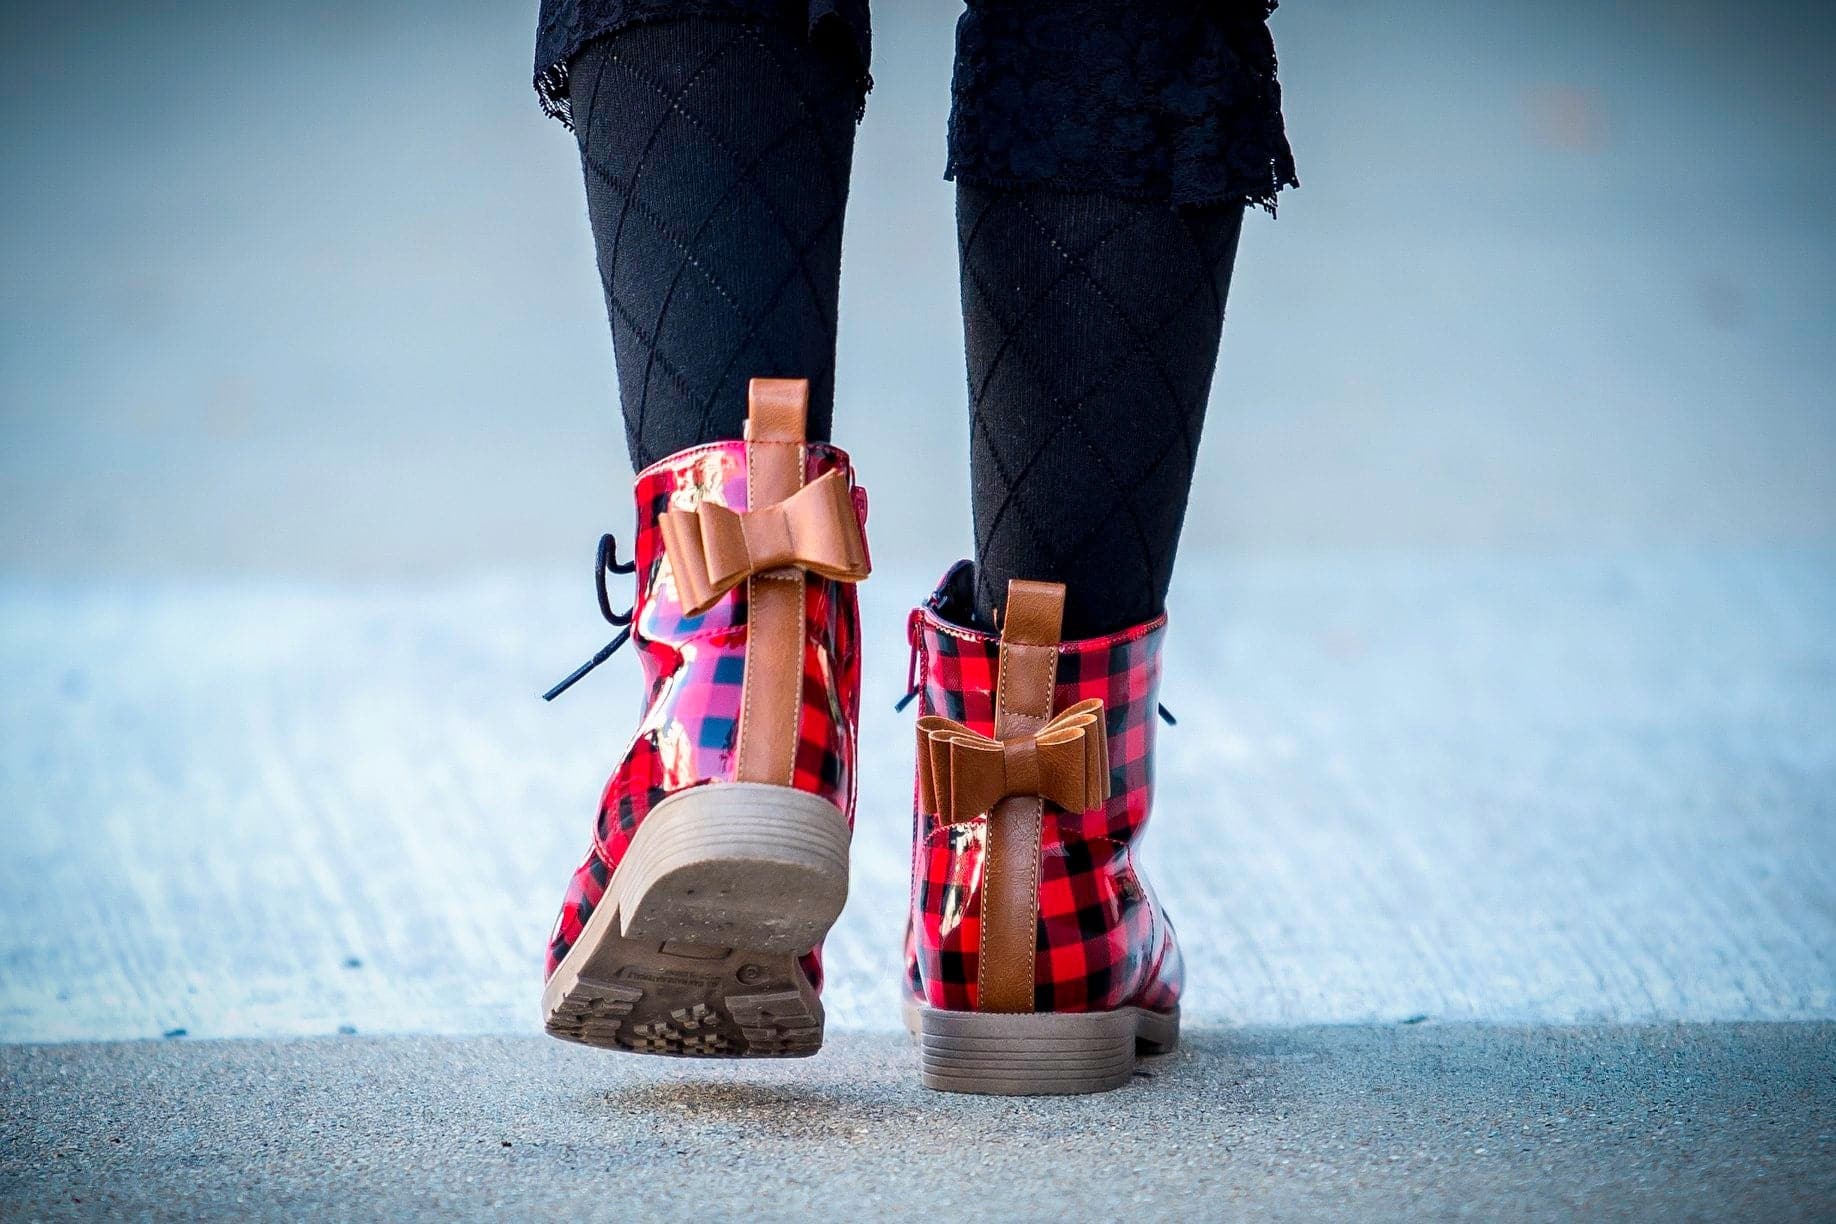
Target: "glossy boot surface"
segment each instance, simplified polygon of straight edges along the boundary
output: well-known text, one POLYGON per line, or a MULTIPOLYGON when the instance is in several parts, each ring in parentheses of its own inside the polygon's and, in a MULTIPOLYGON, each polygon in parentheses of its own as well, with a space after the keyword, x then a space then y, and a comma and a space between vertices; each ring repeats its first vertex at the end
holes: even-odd
POLYGON ((825 444, 801 444, 800 384, 755 380, 751 441, 716 442, 676 453, 637 476, 636 592, 630 632, 647 683, 639 724, 604 789, 590 850, 571 882, 549 944, 543 1010, 548 1032, 565 1039, 630 1051, 703 1056, 808 1055, 822 1037, 820 942, 844 904, 854 801, 859 690, 858 611, 853 582, 865 574, 864 500, 845 453, 825 444), (761 495, 765 461, 801 493, 801 540, 747 512, 784 500, 761 495), (798 409, 777 419, 775 440, 761 440, 761 394, 798 409))
MULTIPOLYGON (((1090 1092, 1128 1082, 1138 1053, 1162 1053, 1176 1042, 1183 969, 1172 926, 1141 875, 1136 856, 1151 804, 1163 617, 1109 636, 1058 644, 1049 711, 1062 722, 1078 703, 1100 702, 1108 794, 1088 803, 1070 793, 1040 803, 1036 893, 1030 997, 992 998, 984 952, 992 944, 988 905, 991 813, 947 820, 921 780, 916 826, 906 964, 907 1023, 920 1038, 926 1086, 948 1090, 1015 1094, 1090 1092)), ((939 716, 994 741, 1001 668, 1001 638, 972 628, 970 571, 966 562, 956 567, 909 621, 922 732, 939 716)))

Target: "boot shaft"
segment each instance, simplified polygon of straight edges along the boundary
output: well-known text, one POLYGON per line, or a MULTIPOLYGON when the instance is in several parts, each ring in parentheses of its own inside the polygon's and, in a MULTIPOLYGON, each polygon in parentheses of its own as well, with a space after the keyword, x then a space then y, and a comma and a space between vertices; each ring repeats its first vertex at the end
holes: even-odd
MULTIPOLYGON (((631 635, 646 678, 645 712, 632 752, 655 763, 644 780, 647 786, 669 792, 703 781, 736 781, 745 674, 754 618, 749 603, 749 583, 740 582, 703 610, 695 611, 677 578, 661 524, 665 513, 696 514, 709 505, 743 513, 750 510, 747 442, 736 440, 708 444, 673 454, 644 470, 636 479, 637 530, 634 554, 637 584, 631 635)), ((802 583, 802 672, 796 720, 793 774, 783 781, 821 795, 852 815, 860 683, 859 614, 855 585, 809 574, 802 583)), ((846 483, 850 507, 864 528, 867 501, 844 451, 826 444, 807 444, 802 463, 807 484, 832 474, 846 483)), ((608 790, 609 809, 631 803, 629 781, 615 776, 608 790)))
MULTIPOLYGON (((807 387, 799 380, 758 379, 750 387, 748 438, 689 447, 644 469, 635 479, 636 532, 630 569, 619 566, 609 536, 602 544, 599 595, 608 620, 627 623, 611 611, 603 584, 606 571, 636 575, 628 632, 647 681, 641 715, 602 792, 591 850, 572 880, 550 943, 548 971, 552 975, 571 956, 649 818, 661 808, 740 811, 741 803, 711 792, 728 783, 787 792, 754 804, 733 819, 758 823, 764 811, 826 809, 845 834, 854 814, 860 667, 858 606, 854 585, 869 569, 864 537, 866 500, 843 450, 803 439, 807 387)), ((813 991, 821 986, 818 948, 800 957, 800 974, 813 991)), ((617 649, 620 637, 557 692, 617 649)))
MULTIPOLYGON (((921 717, 932 714, 962 725, 956 729, 920 722, 921 768, 933 772, 916 787, 912 903, 907 940, 908 997, 924 1007, 955 1012, 1095 1012, 1135 1006, 1162 1015, 1175 1009, 1184 976, 1170 923, 1139 872, 1134 852, 1151 810, 1159 674, 1165 617, 1101 638, 1057 644, 1050 711, 1061 731, 1080 717, 1079 703, 1101 701, 1107 787, 1089 787, 1077 776, 1076 762, 1102 759, 1098 753, 1060 755, 1050 790, 1066 800, 1041 804, 1030 913, 1020 919, 1000 880, 1004 855, 996 826, 1013 822, 1000 808, 978 817, 967 812, 981 801, 956 765, 938 771, 936 734, 983 755, 997 739, 1005 779, 1012 780, 1009 734, 1000 735, 1002 638, 968 626, 972 607, 969 563, 958 565, 909 621, 914 688, 922 702, 921 717), (989 973, 990 959, 1032 945, 1031 999, 1007 991, 1008 972, 989 973), (1085 804, 1074 798, 1105 790, 1108 797, 1085 804), (942 791, 951 790, 948 816, 938 811, 942 791)), ((1037 730, 1033 755, 1041 764, 1054 724, 1037 730)))
MULTIPOLYGON (((690 614, 674 578, 661 527, 661 519, 670 510, 694 515, 704 503, 743 512, 751 510, 746 441, 729 440, 705 444, 667 456, 639 473, 634 484, 637 529, 633 545, 637 584, 632 626, 634 643, 643 651, 647 679, 656 682, 659 666, 670 664, 672 654, 694 639, 726 640, 745 628, 748 617, 746 584, 739 584, 700 614, 690 614)), ((812 595, 810 633, 823 638, 838 656, 844 655, 858 667, 858 608, 854 584, 813 578, 806 584, 812 595)), ((864 528, 867 510, 867 491, 856 484, 847 453, 825 442, 805 445, 804 472, 807 483, 834 472, 846 483, 855 514, 864 528)))
MULTIPOLYGON (((1088 811, 1074 812, 1047 805, 1047 835, 1063 839, 1106 838, 1124 842, 1135 840, 1149 817, 1152 799, 1161 657, 1166 621, 1165 615, 1104 637, 1064 642, 1059 645, 1052 709, 1060 712, 1093 698, 1103 702, 1110 780, 1108 801, 1088 811)), ((972 565, 964 561, 951 569, 925 603, 911 613, 908 624, 914 686, 922 714, 941 714, 985 735, 994 736, 1000 636, 973 627, 972 565)), ((928 830, 921 815, 917 834, 922 841, 928 830)))

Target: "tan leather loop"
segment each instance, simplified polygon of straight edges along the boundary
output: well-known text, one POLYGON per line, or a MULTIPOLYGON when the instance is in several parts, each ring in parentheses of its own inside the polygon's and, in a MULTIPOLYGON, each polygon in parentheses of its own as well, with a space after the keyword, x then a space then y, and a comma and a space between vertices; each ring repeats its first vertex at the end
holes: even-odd
MULTIPOLYGON (((988 815, 982 898, 980 957, 978 963, 978 1007, 982 1011, 1020 1013, 1034 1010, 1039 887, 1044 800, 1036 795, 1004 797, 988 815)), ((995 739, 1004 742, 1036 737, 1050 721, 1064 598, 1062 584, 1010 580, 999 657, 995 710, 995 739)))
MULTIPOLYGON (((805 574, 800 568, 784 567, 747 576, 747 649, 734 772, 737 780, 792 785, 800 724, 804 642, 803 617, 805 574)), ((752 514, 793 498, 804 485, 808 382, 801 379, 754 379, 750 381, 747 432, 747 511, 752 514)))
MULTIPOLYGON (((1052 646, 1054 650, 1060 644, 1064 596, 1064 584, 1011 578, 1002 627, 1001 640, 1004 647, 1014 645, 1052 646)), ((1048 691, 1043 698, 1049 704, 1051 695, 1048 691)))
MULTIPOLYGON (((801 448, 807 437, 808 382, 804 379, 753 378, 749 381, 746 437, 749 442, 793 444, 801 448)), ((751 508, 757 509, 758 503, 752 503, 751 508)), ((796 483, 802 484, 800 473, 796 483)))

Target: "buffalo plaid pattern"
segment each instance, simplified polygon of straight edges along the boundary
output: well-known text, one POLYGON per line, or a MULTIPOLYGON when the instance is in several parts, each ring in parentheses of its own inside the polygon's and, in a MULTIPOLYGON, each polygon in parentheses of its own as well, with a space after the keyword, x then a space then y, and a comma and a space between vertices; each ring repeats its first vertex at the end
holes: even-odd
MULTIPOLYGON (((676 593, 657 520, 665 509, 691 510, 707 500, 742 511, 748 508, 744 442, 726 440, 681 451, 644 470, 636 479, 637 531, 634 548, 637 582, 631 636, 648 684, 640 722, 602 794, 592 851, 574 875, 549 944, 546 971, 551 974, 577 938, 646 814, 665 796, 691 787, 733 780, 747 641, 746 591, 744 583, 699 617, 686 615, 676 593)), ((809 576, 806 581, 801 726, 791 785, 830 800, 853 820, 859 693, 858 607, 854 586, 809 576)), ((847 456, 837 448, 815 443, 807 447, 806 480, 838 469, 853 478, 847 456)), ((865 520, 865 493, 857 486, 852 490, 857 513, 865 520)), ((812 953, 804 969, 820 982, 820 958, 812 953)))
MULTIPOLYGON (((1165 1012, 1177 1005, 1184 971, 1170 922, 1135 867, 1134 850, 1148 817, 1152 799, 1156 700, 1165 617, 1105 637, 1064 643, 1059 650, 1053 710, 1095 697, 1104 702, 1111 771, 1111 797, 1103 806, 1075 813, 1047 804, 1043 829, 1035 992, 1036 1011, 1089 1011, 1139 1005, 1165 1012)), ((981 902, 986 821, 947 825, 924 812, 915 813, 913 879, 907 938, 908 989, 932 1007, 972 1011, 976 1006, 981 902)), ((912 614, 909 629, 922 712, 946 715, 985 735, 993 735, 999 637, 958 624, 968 585, 967 561, 952 570, 929 601, 912 614)))

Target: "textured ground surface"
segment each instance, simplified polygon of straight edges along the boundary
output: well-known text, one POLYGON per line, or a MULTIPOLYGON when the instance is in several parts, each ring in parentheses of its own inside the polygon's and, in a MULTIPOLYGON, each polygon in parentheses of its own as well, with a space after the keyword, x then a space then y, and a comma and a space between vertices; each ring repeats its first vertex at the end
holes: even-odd
MULTIPOLYGON (((1836 559, 1725 553, 1660 560, 1270 562, 1187 572, 1175 610, 1164 699, 1182 721, 1163 733, 1162 788, 1146 861, 1180 928, 1193 974, 1191 1017, 1202 1023, 1390 1022, 1410 1018, 1558 1023, 1830 1019, 1836 1007, 1836 559)), ((599 787, 630 726, 637 668, 621 656, 553 707, 533 695, 599 644, 589 593, 578 579, 388 591, 247 584, 0 589, 0 800, 0 1039, 21 1040, 419 1032, 533 1032, 541 952, 563 884, 586 844, 599 787)), ((909 843, 910 717, 890 711, 904 674, 902 611, 930 575, 888 570, 869 583, 865 763, 850 906, 832 942, 831 1021, 848 1028, 892 1030, 909 843)))
POLYGON ((913 1051, 893 1035, 848 1034, 811 1062, 723 1067, 608 1055, 535 1038, 369 1038, 0 1048, 8 1108, 0 1122, 0 1214, 476 1218, 829 1218, 1584 1219, 1829 1219, 1836 1199, 1836 1030, 1828 1025, 1518 1028, 1424 1025, 1203 1031, 1119 1093, 1078 1100, 1001 1100, 927 1095, 912 1082, 913 1051))

